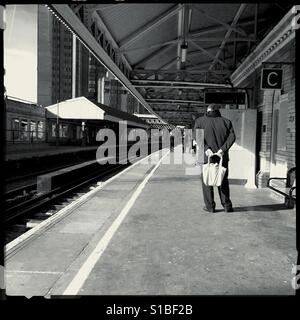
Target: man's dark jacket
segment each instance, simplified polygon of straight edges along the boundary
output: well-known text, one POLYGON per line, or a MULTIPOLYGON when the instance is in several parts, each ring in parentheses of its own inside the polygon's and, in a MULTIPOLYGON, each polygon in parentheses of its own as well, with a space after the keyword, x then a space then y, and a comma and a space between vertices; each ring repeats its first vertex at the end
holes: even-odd
MULTIPOLYGON (((222 117, 219 111, 217 110, 208 112, 203 116, 200 117, 195 120, 194 129, 204 129, 204 151, 210 148, 214 154, 220 149, 224 151, 223 160, 223 164, 226 165, 229 160, 228 151, 235 141, 236 138, 232 124, 230 120, 222 117)), ((206 164, 208 160, 206 155, 204 155, 204 161, 206 164)))

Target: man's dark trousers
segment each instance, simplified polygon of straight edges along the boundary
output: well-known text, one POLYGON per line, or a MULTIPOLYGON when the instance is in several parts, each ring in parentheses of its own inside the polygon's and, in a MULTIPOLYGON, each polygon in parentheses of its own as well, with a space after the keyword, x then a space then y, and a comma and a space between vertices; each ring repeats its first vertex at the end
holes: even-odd
MULTIPOLYGON (((226 172, 221 185, 218 189, 219 194, 221 203, 225 210, 231 209, 232 207, 232 203, 230 199, 230 194, 228 176, 228 163, 223 163, 222 165, 227 168, 226 172)), ((203 181, 203 177, 201 177, 202 182, 203 196, 206 208, 210 211, 214 210, 216 205, 214 199, 214 187, 205 185, 203 181)))

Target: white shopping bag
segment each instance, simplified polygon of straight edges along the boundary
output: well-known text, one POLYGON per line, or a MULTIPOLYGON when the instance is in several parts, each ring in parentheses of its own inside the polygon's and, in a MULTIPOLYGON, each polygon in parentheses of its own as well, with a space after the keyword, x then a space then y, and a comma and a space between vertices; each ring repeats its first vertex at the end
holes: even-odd
MULTIPOLYGON (((219 163, 210 163, 210 158, 212 157, 208 157, 208 163, 203 165, 203 181, 205 185, 210 186, 220 186, 222 183, 225 174, 227 169, 226 168, 222 166, 222 157, 219 158, 221 158, 219 163)), ((213 155, 217 155, 219 154, 215 154, 213 155)))

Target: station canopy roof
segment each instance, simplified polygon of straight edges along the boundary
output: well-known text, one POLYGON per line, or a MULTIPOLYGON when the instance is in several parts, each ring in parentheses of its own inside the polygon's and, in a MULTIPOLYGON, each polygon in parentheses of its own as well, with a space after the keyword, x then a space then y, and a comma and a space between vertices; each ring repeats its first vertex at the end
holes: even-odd
POLYGON ((46 107, 47 111, 47 117, 50 118, 69 119, 76 120, 74 119, 83 120, 104 120, 113 122, 126 121, 128 125, 147 128, 150 126, 146 122, 133 115, 99 103, 95 103, 86 98, 87 97, 82 96, 77 98, 69 99, 46 107))
MULTIPOLYGON (((69 9, 76 19, 76 23, 84 25, 85 34, 89 32, 103 49, 118 66, 121 62, 130 72, 128 78, 132 87, 138 92, 156 115, 164 121, 170 124, 185 126, 193 124, 193 118, 204 114, 206 107, 204 100, 204 91, 208 88, 231 88, 230 77, 236 69, 251 53, 292 7, 292 3, 287 2, 277 3, 202 3, 190 2, 177 3, 167 2, 143 3, 119 2, 109 3, 73 3, 69 5, 69 9)), ((50 5, 58 10, 60 5, 50 5)))

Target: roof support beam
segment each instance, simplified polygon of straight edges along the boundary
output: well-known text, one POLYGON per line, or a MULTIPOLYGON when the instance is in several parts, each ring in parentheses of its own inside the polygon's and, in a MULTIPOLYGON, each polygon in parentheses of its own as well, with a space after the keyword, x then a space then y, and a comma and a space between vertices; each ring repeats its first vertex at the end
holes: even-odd
MULTIPOLYGON (((219 49, 209 69, 210 70, 213 68, 223 49, 224 49, 225 45, 231 34, 240 17, 244 11, 247 5, 248 4, 241 4, 235 15, 233 20, 230 26, 232 27, 228 29, 223 40, 219 49)), ((240 39, 241 38, 237 39, 240 40, 240 39)), ((255 39, 254 40, 255 42, 255 39)))
POLYGON ((218 88, 219 90, 218 84, 214 84, 216 85, 211 87, 209 86, 202 86, 204 87, 198 86, 174 85, 173 86, 169 85, 152 85, 144 84, 146 85, 138 84, 133 86, 136 87, 142 88, 165 89, 169 89, 173 90, 174 89, 188 89, 199 90, 207 88, 212 88, 216 89, 218 88))
MULTIPOLYGON (((105 67, 117 77, 124 87, 128 89, 131 93, 150 113, 156 114, 142 96, 131 83, 124 74, 101 46, 87 28, 68 5, 62 4, 52 4, 48 6, 52 8, 59 14, 59 16, 70 26, 72 33, 73 31, 76 35, 84 44, 105 67)), ((162 119, 159 117, 160 121, 162 119)))
POLYGON ((238 28, 222 21, 212 16, 208 15, 205 11, 198 8, 197 5, 193 5, 193 9, 194 8, 198 11, 203 15, 208 18, 222 25, 227 29, 229 30, 231 29, 235 31, 237 33, 241 34, 243 36, 247 36, 246 32, 240 28, 238 28))
MULTIPOLYGON (((119 50, 120 53, 125 53, 142 50, 147 50, 162 47, 168 44, 171 44, 178 43, 179 39, 178 38, 171 40, 158 43, 147 46, 138 47, 134 48, 122 49, 119 50)), ((185 39, 190 42, 190 40, 198 42, 219 42, 223 40, 225 38, 221 37, 205 37, 197 38, 200 36, 191 36, 191 35, 185 39)), ((239 43, 240 42, 247 42, 249 41, 254 42, 256 41, 254 37, 248 36, 249 37, 238 38, 239 43)), ((229 43, 234 41, 233 39, 229 39, 227 42, 229 43)))
POLYGON ((161 110, 155 110, 158 112, 162 112, 169 113, 173 112, 176 116, 177 113, 185 113, 192 114, 196 112, 192 110, 173 110, 163 109, 161 110))
MULTIPOLYGON (((203 48, 199 45, 193 41, 190 41, 193 45, 208 56, 213 59, 215 58, 214 56, 205 49, 203 48)), ((228 68, 228 65, 218 58, 217 59, 217 60, 220 64, 226 68, 228 68)))
MULTIPOLYGON (((148 69, 142 70, 144 69, 133 69, 132 72, 134 74, 153 74, 158 73, 165 74, 169 74, 181 72, 187 72, 184 70, 179 71, 175 69, 164 70, 160 70, 148 69)), ((209 71, 204 69, 202 70, 190 70, 189 73, 196 74, 208 73, 209 74, 226 74, 229 72, 225 70, 213 70, 209 71)))
MULTIPOLYGON (((222 26, 213 26, 190 32, 189 35, 188 39, 191 40, 198 41, 196 38, 205 36, 211 33, 213 33, 226 30, 227 28, 221 25, 222 26)), ((178 42, 177 38, 169 41, 161 42, 147 46, 138 47, 134 48, 124 48, 119 51, 123 53, 141 50, 145 50, 152 49, 164 46, 165 45, 178 42)), ((250 19, 245 19, 244 22, 240 22, 238 25, 244 26, 249 25, 253 25, 253 19, 249 20, 250 19)), ((258 21, 261 23, 270 20, 270 18, 260 18, 258 21)), ((241 41, 248 41, 248 38, 241 38, 240 42, 241 41)), ((206 39, 201 41, 208 41, 209 41, 208 38, 204 38, 206 39)), ((221 41, 219 37, 218 39, 221 41)), ((200 41, 202 40, 200 39, 198 40, 200 41)))
MULTIPOLYGON (((119 49, 119 47, 117 43, 111 33, 107 26, 104 22, 102 18, 101 13, 94 11, 92 15, 93 18, 96 22, 98 26, 105 34, 108 40, 110 40, 112 44, 116 50, 117 52, 119 49)), ((127 66, 130 71, 132 68, 130 64, 124 55, 124 54, 121 53, 121 55, 127 66)))
POLYGON ((213 83, 204 83, 196 82, 178 81, 159 80, 132 80, 132 83, 149 84, 149 83, 154 84, 161 84, 180 85, 194 85, 203 86, 213 86, 226 87, 231 88, 231 86, 227 84, 219 84, 217 85, 213 83))
MULTIPOLYGON (((189 36, 188 40, 192 40, 196 42, 215 42, 224 41, 224 37, 209 37, 203 38, 205 37, 197 38, 190 38, 189 36)), ((254 37, 250 36, 246 37, 242 37, 244 38, 239 37, 237 40, 237 41, 242 42, 254 42, 256 41, 254 37)), ((227 35, 226 42, 232 42, 235 40, 233 39, 229 39, 229 35, 228 37, 227 35)))
POLYGON ((146 99, 146 101, 152 103, 150 104, 155 103, 166 103, 170 102, 181 103, 186 103, 191 104, 191 103, 195 104, 199 104, 203 103, 201 101, 191 100, 175 99, 146 99))
POLYGON ((217 89, 224 88, 224 85, 223 87, 218 84, 215 84, 207 86, 204 84, 203 86, 193 85, 162 85, 144 84, 137 84, 133 86, 136 87, 144 88, 161 89, 172 89, 170 90, 177 89, 188 89, 188 90, 192 89, 197 90, 201 90, 209 88, 217 89))
POLYGON ((177 62, 177 57, 176 57, 174 58, 173 58, 169 61, 163 65, 158 69, 158 71, 163 69, 163 68, 167 69, 173 65, 173 64, 177 62))
POLYGON ((147 23, 139 29, 137 30, 122 41, 120 43, 120 49, 123 49, 131 45, 147 33, 155 28, 177 13, 178 11, 182 6, 180 5, 175 5, 158 17, 147 23))
POLYGON ((168 51, 169 51, 170 48, 174 46, 174 44, 172 43, 167 45, 164 48, 160 49, 157 50, 147 56, 132 66, 132 68, 135 68, 139 66, 144 64, 153 58, 158 56, 159 55, 163 54, 168 51))

